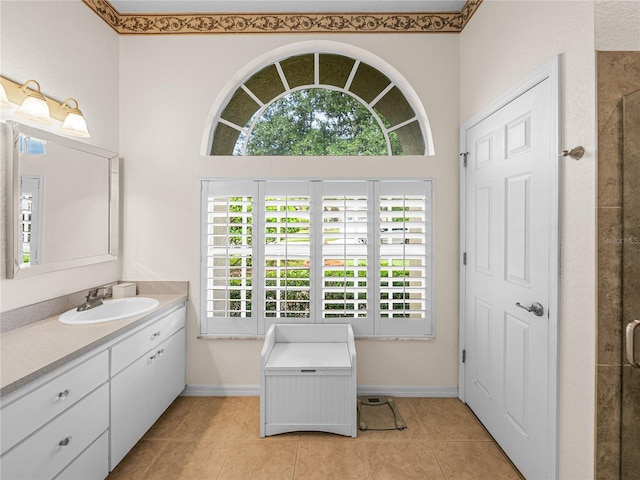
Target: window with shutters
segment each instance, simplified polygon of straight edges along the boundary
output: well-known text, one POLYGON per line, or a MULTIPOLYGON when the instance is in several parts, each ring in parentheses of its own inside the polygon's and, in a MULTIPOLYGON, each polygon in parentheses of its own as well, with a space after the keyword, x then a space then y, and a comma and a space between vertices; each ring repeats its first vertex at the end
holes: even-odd
POLYGON ((247 336, 261 335, 274 323, 351 323, 357 336, 432 336, 432 185, 430 180, 385 181, 381 180, 349 181, 228 181, 204 180, 202 184, 202 299, 201 334, 247 336))

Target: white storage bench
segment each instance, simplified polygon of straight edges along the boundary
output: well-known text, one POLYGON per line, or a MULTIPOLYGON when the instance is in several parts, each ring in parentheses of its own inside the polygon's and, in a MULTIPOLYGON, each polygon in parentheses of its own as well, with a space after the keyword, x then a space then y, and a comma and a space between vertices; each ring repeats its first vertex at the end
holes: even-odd
POLYGON ((295 431, 323 431, 353 437, 357 437, 357 403, 356 354, 352 325, 273 324, 268 330, 261 355, 260 437, 295 431))

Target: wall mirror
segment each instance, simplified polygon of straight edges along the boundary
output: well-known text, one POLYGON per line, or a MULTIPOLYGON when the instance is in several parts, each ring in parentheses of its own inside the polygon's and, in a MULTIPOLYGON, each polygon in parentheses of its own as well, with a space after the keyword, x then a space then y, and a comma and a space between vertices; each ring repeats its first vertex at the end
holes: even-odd
POLYGON ((116 153, 8 120, 6 132, 8 150, 7 173, 7 279, 114 260, 118 257, 118 234, 119 160, 116 153))

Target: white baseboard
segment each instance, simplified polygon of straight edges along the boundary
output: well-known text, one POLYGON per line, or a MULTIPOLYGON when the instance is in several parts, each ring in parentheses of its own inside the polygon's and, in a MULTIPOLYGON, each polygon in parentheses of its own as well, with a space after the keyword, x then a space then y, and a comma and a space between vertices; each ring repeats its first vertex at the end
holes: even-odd
POLYGON ((260 396, 260 389, 259 385, 234 385, 230 386, 216 385, 187 385, 181 394, 181 396, 260 396))
POLYGON ((398 397, 420 397, 431 398, 435 397, 440 398, 458 398, 458 387, 444 386, 415 386, 381 385, 358 385, 356 393, 360 396, 365 396, 378 395, 398 397))
MULTIPOLYGON (((451 398, 458 398, 458 387, 444 386, 407 386, 385 385, 359 385, 357 393, 360 396, 382 395, 386 396, 403 397, 451 398)), ((260 385, 232 385, 228 386, 216 385, 187 385, 185 389, 181 394, 183 396, 260 396, 260 385)))

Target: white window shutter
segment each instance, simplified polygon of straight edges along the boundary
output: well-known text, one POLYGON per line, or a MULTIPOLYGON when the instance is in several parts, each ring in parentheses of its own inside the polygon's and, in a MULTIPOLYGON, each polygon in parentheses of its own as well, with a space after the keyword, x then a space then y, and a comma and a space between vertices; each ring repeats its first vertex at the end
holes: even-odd
POLYGON ((379 267, 378 300, 379 312, 376 334, 389 336, 420 335, 433 335, 432 309, 432 190, 430 180, 422 182, 379 182, 377 195, 379 236, 378 249, 379 267))

